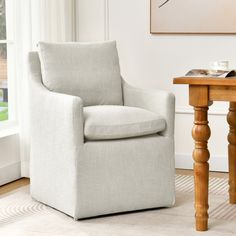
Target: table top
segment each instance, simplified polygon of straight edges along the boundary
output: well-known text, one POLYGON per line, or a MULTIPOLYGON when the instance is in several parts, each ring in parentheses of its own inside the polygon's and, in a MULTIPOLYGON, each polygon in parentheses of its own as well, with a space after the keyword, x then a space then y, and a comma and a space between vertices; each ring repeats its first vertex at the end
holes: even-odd
POLYGON ((221 78, 217 77, 190 77, 185 76, 181 77, 178 77, 173 79, 173 83, 176 84, 183 84, 200 85, 214 85, 231 86, 236 86, 236 77, 221 78))

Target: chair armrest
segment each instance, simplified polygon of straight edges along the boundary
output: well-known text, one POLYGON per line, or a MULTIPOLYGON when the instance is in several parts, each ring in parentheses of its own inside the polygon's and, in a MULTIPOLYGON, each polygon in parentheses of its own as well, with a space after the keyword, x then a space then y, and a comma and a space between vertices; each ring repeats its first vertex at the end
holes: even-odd
POLYGON ((39 61, 32 53, 29 56, 30 82, 29 86, 30 102, 30 127, 32 147, 37 149, 41 148, 46 149, 50 152, 55 151, 54 155, 64 155, 69 157, 69 153, 73 155, 77 153, 77 149, 84 143, 83 120, 83 106, 82 99, 79 97, 56 93, 48 90, 42 83, 40 66, 39 61))
POLYGON ((29 66, 30 78, 29 83, 30 105, 30 131, 31 135, 30 156, 30 164, 31 192, 31 196, 43 202, 50 202, 50 196, 53 194, 59 194, 55 204, 61 204, 62 211, 74 214, 74 207, 77 203, 77 167, 81 157, 80 152, 82 152, 84 140, 83 125, 83 106, 81 98, 73 96, 57 93, 50 91, 43 85, 39 58, 37 53, 31 52, 29 55, 29 66), (72 204, 64 204, 64 198, 71 203, 72 204))
POLYGON ((156 113, 163 116, 165 118, 167 125, 166 129, 161 134, 164 136, 173 136, 174 134, 174 129, 175 107, 175 96, 171 93, 163 90, 145 89, 136 88, 130 85, 126 82, 123 79, 123 87, 124 105, 126 106, 130 106, 143 108, 156 113))

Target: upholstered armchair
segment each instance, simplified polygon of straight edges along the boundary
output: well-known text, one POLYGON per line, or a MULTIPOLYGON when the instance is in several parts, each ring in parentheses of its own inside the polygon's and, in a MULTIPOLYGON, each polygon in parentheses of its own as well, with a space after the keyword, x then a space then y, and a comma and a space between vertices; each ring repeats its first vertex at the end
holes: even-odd
POLYGON ((118 56, 115 42, 105 42, 92 44, 80 43, 63 43, 59 44, 39 43, 39 52, 33 52, 29 53, 31 117, 31 194, 33 198, 78 219, 101 215, 144 209, 173 206, 175 200, 174 179, 174 95, 165 91, 134 88, 121 79, 118 56))

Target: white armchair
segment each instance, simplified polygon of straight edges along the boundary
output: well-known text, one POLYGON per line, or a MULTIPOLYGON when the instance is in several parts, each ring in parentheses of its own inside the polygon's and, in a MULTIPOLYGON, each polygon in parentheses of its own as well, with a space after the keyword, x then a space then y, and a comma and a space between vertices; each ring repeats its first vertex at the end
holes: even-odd
POLYGON ((40 43, 39 53, 33 52, 29 53, 31 113, 31 193, 32 197, 77 219, 120 212, 152 208, 173 206, 175 199, 174 178, 174 96, 170 93, 157 90, 147 90, 134 88, 121 79, 115 41, 95 44, 82 44, 78 43, 70 44, 54 44, 40 43))

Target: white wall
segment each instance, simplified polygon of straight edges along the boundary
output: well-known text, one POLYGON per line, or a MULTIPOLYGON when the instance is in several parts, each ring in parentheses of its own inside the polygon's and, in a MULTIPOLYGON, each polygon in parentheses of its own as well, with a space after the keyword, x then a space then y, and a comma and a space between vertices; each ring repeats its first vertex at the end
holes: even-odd
MULTIPOLYGON (((191 155, 193 147, 191 135, 191 131, 193 120, 192 108, 188 104, 188 87, 183 85, 172 85, 172 78, 182 75, 192 68, 202 68, 207 67, 210 61, 221 60, 229 60, 231 67, 236 68, 236 47, 235 49, 236 37, 233 35, 152 35, 149 33, 150 23, 150 9, 149 0, 78 0, 77 10, 78 20, 77 37, 79 41, 97 41, 107 39, 113 39, 117 40, 122 73, 123 76, 128 82, 140 87, 149 87, 163 89, 174 92, 176 96, 176 166, 184 168, 192 168, 192 159, 191 155)), ((225 116, 228 104, 224 103, 214 103, 210 110, 209 120, 212 131, 212 136, 209 142, 209 148, 211 152, 211 156, 210 169, 227 171, 227 136, 228 128, 225 116)))
POLYGON ((20 178, 20 167, 19 146, 19 136, 17 135, 11 135, 11 136, 0 138, 0 185, 10 182, 19 178, 20 178))

